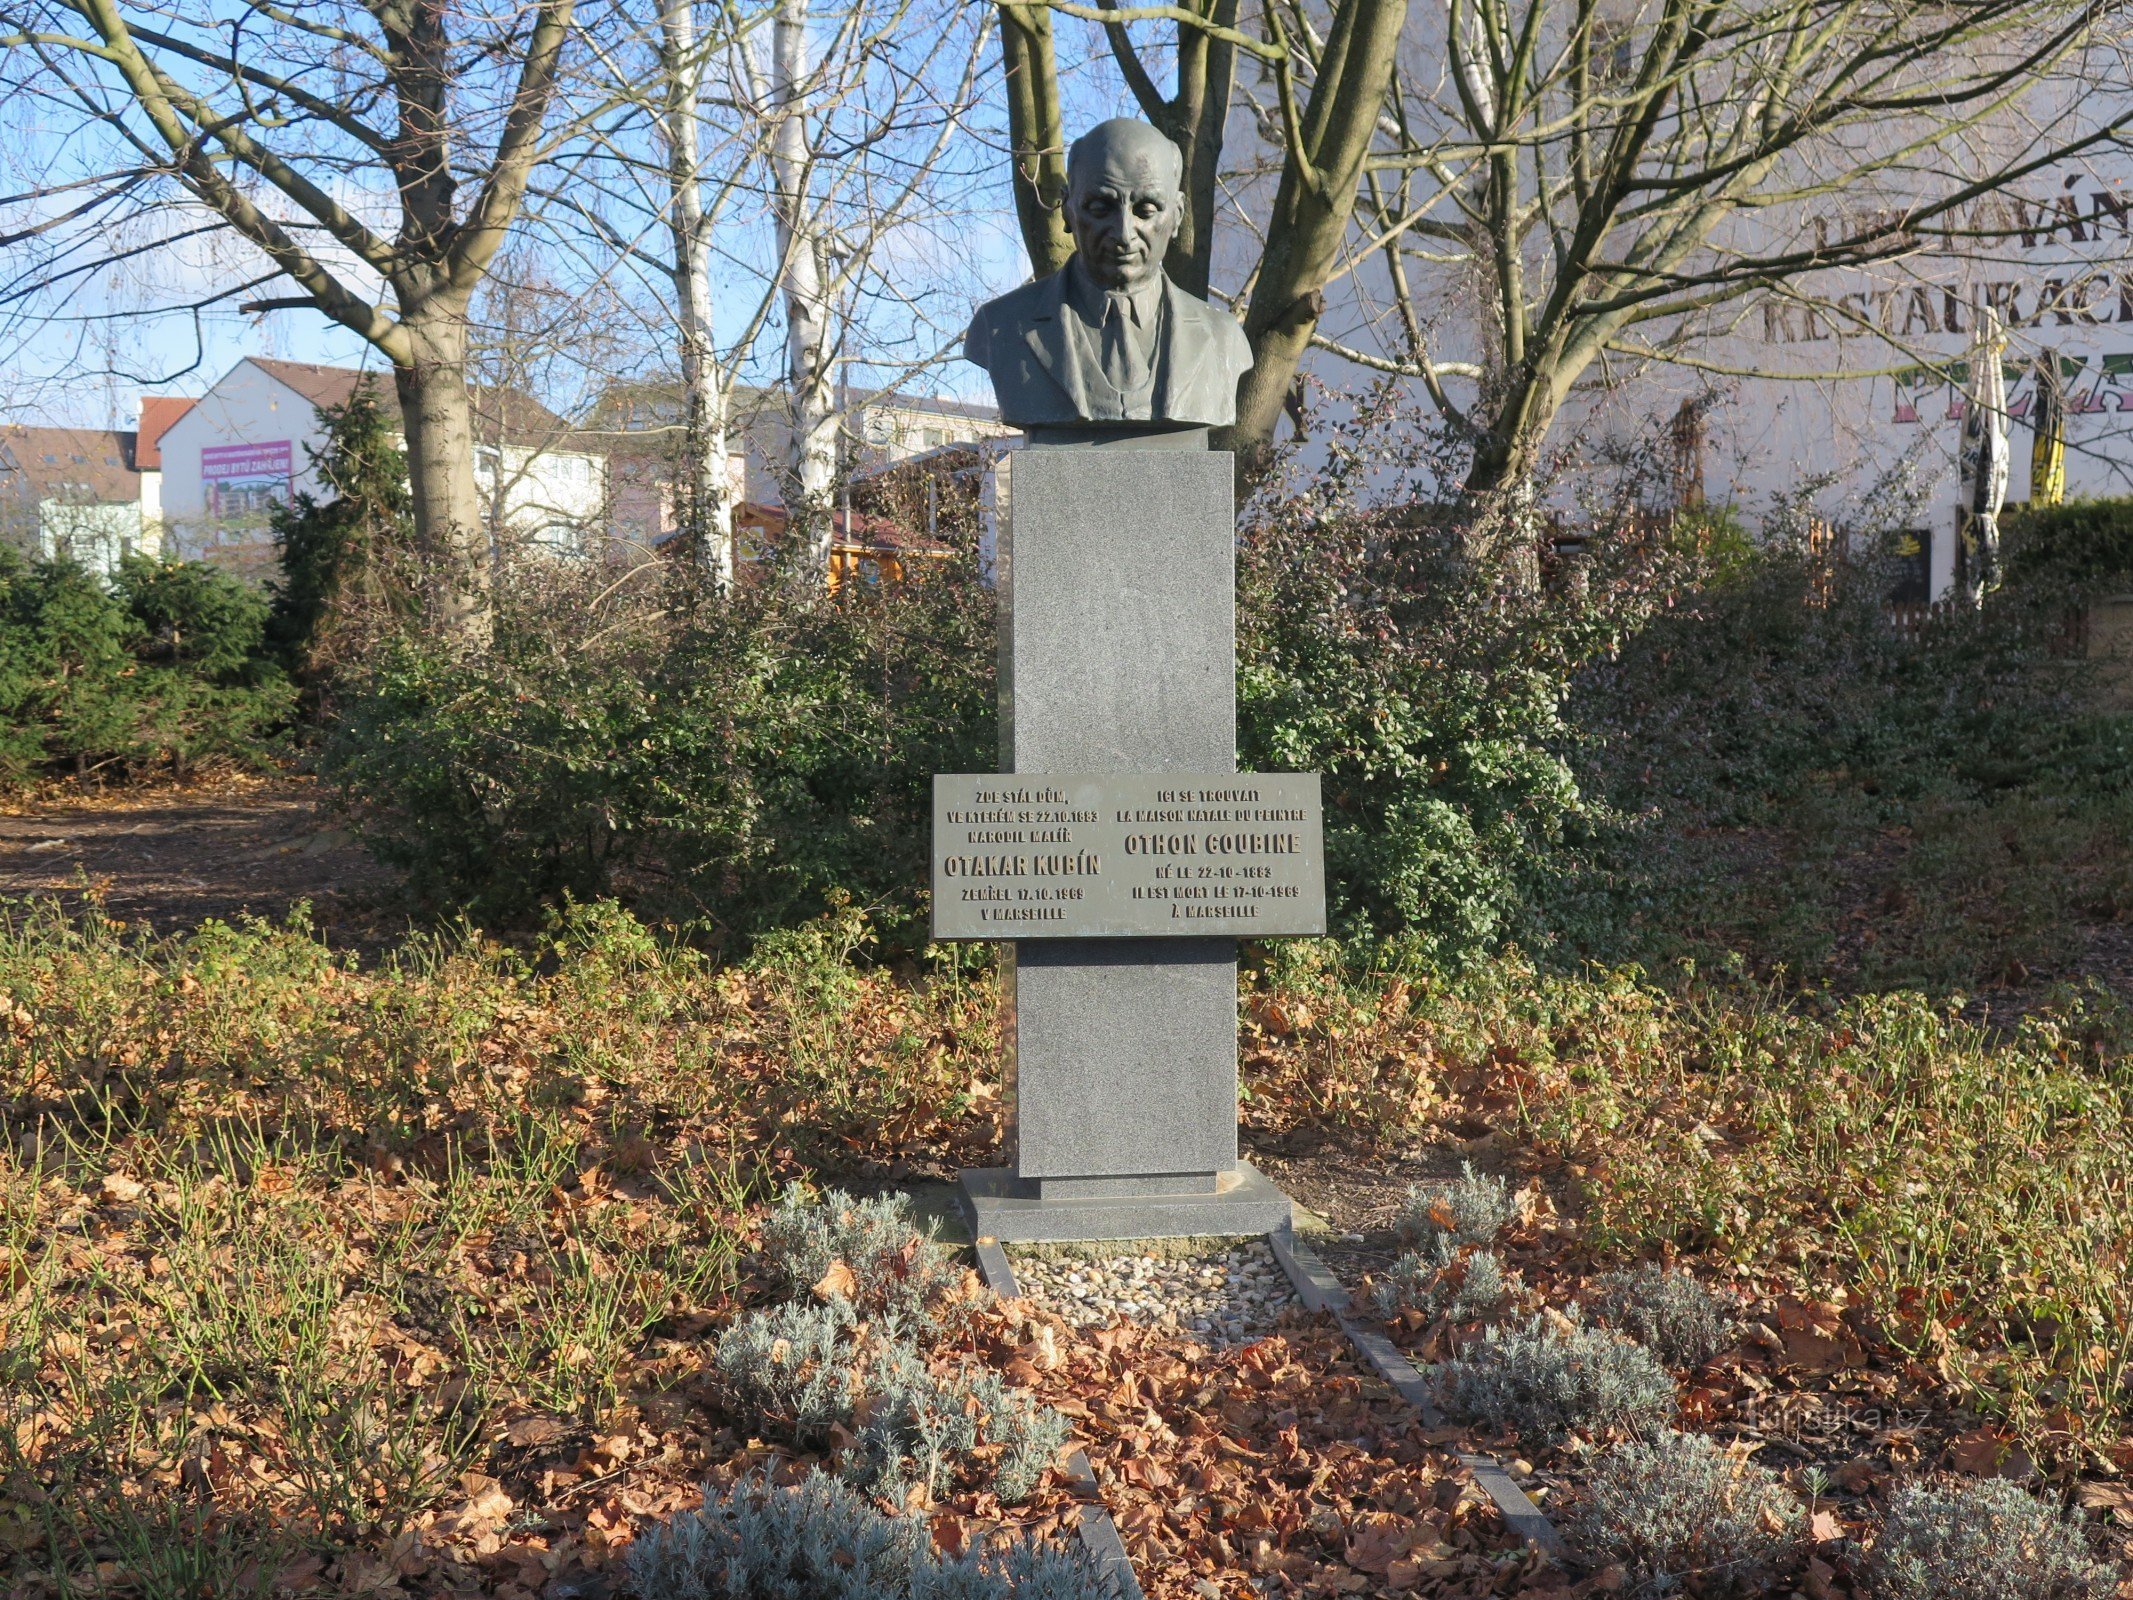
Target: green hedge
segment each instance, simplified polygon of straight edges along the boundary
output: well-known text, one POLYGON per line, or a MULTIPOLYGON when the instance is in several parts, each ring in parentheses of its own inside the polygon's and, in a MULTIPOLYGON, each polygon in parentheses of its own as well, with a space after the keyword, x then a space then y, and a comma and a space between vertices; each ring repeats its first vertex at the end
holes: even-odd
POLYGON ((243 582, 203 565, 129 556, 109 581, 69 561, 29 561, 0 549, 0 785, 18 788, 47 775, 131 779, 160 770, 182 777, 206 760, 258 761, 291 703, 287 680, 261 653, 267 598, 243 582))
POLYGON ((2098 586, 2133 583, 2133 498, 2073 500, 2049 506, 2011 508, 2001 521, 2010 581, 2056 580, 2092 590, 2098 586))
POLYGON ((991 770, 995 761, 992 601, 967 563, 889 593, 856 584, 828 599, 771 584, 725 600, 605 594, 613 574, 552 569, 500 594, 492 642, 477 653, 402 634, 342 682, 320 769, 340 786, 376 855, 404 869, 416 894, 442 909, 468 908, 492 922, 520 920, 561 897, 624 896, 639 910, 741 940, 818 915, 841 898, 869 907, 891 945, 920 939, 934 772, 991 770))

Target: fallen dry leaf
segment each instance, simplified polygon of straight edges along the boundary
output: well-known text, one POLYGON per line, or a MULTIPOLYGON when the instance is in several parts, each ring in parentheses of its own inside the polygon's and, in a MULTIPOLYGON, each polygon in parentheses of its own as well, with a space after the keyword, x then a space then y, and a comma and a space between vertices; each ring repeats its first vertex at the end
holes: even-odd
POLYGON ((144 1185, 139 1181, 123 1174, 114 1173, 105 1175, 99 1182, 98 1191, 102 1203, 124 1205, 134 1203, 144 1192, 144 1185))
POLYGON ((820 1280, 811 1286, 811 1292, 818 1300, 847 1299, 852 1297, 857 1287, 855 1275, 850 1267, 840 1259, 832 1262, 820 1280))

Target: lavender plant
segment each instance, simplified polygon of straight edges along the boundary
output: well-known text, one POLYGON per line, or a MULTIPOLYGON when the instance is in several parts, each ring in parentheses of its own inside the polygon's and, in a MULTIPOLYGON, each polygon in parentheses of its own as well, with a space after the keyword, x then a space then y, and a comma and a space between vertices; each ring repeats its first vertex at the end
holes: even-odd
POLYGON ((1668 1269, 1656 1263, 1644 1263, 1632 1269, 1602 1276, 1592 1307, 1597 1318, 1648 1348, 1671 1367, 1698 1367, 1727 1346, 1737 1328, 1736 1306, 1686 1272, 1668 1269))
POLYGON ((1432 1320, 1441 1317, 1457 1324, 1498 1319, 1510 1306, 1517 1278, 1506 1272, 1498 1255, 1487 1249, 1461 1250, 1446 1236, 1439 1236, 1431 1245, 1401 1255, 1386 1279, 1374 1286, 1373 1303, 1380 1315, 1390 1317, 1411 1309, 1432 1320))
POLYGON ((641 1600, 1117 1600, 1117 1592, 1077 1547, 1019 1542, 950 1558, 936 1553, 924 1522, 916 1517, 887 1517, 857 1490, 817 1470, 789 1488, 751 1477, 722 1492, 707 1491, 702 1505, 641 1532, 629 1549, 628 1566, 632 1588, 641 1600))
POLYGON ((1572 1432, 1616 1428, 1641 1436, 1673 1417, 1678 1401, 1672 1378, 1648 1350, 1618 1334, 1565 1319, 1538 1316, 1523 1324, 1490 1329, 1439 1370, 1441 1404, 1456 1417, 1510 1431, 1540 1443, 1556 1443, 1572 1432))
POLYGON ((2115 1571, 2091 1558, 2081 1527, 2010 1480, 1988 1479, 1972 1483, 1909 1483, 1897 1491, 1865 1563, 1865 1593, 1875 1600, 2101 1600, 2117 1591, 2115 1571))
POLYGON ((1517 1216, 1517 1205, 1509 1185, 1498 1176, 1476 1173, 1471 1162, 1465 1162, 1459 1180, 1436 1187, 1411 1189, 1397 1228, 1402 1238, 1420 1246, 1432 1246, 1442 1239, 1456 1246, 1485 1246, 1493 1243, 1517 1216))
POLYGON ((1770 1470, 1722 1450, 1707 1436, 1664 1430, 1647 1440, 1623 1444, 1601 1458, 1567 1515, 1566 1531, 1574 1545, 1597 1565, 1617 1563, 1653 1593, 1670 1592, 1694 1576, 1705 1594, 1755 1592, 1793 1567, 1806 1534, 1806 1511, 1770 1470))

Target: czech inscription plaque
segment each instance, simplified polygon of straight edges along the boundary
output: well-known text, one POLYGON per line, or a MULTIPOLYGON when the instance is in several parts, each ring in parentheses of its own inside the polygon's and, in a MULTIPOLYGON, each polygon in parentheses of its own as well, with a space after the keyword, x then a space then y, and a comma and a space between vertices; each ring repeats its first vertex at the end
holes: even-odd
POLYGON ((1256 938, 1323 934, 1326 927, 1320 778, 1315 774, 1011 774, 935 776, 932 875, 932 937, 941 941, 1147 936, 1256 938))

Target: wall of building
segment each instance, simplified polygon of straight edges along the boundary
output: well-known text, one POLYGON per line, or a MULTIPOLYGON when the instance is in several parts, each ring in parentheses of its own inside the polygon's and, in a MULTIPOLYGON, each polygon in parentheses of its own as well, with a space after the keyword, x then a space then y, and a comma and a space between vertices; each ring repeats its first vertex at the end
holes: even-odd
MULTIPOLYGON (((324 485, 310 463, 326 444, 325 428, 312 402, 247 361, 236 366, 164 433, 159 444, 164 465, 157 491, 162 519, 172 549, 185 559, 203 559, 258 578, 271 574, 275 560, 267 508, 300 492, 324 493, 324 485)), ((501 527, 558 553, 577 553, 584 547, 580 531, 602 523, 607 491, 604 459, 580 452, 485 446, 476 449, 475 474, 478 493, 501 527)))
POLYGON ((607 481, 602 460, 576 452, 530 450, 513 446, 476 448, 475 471, 477 486, 495 524, 556 554, 584 553, 586 531, 600 527, 606 514, 607 481))
POLYGON ((250 575, 263 576, 272 569, 273 555, 265 505, 300 491, 318 492, 322 486, 310 464, 312 451, 323 447, 325 434, 311 402, 248 362, 239 362, 162 436, 161 512, 170 549, 182 559, 207 559, 250 575))
POLYGON ((39 505, 39 555, 51 559, 68 558, 91 570, 108 574, 116 571, 126 553, 153 554, 153 540, 144 541, 141 508, 133 503, 79 503, 47 498, 39 505))

